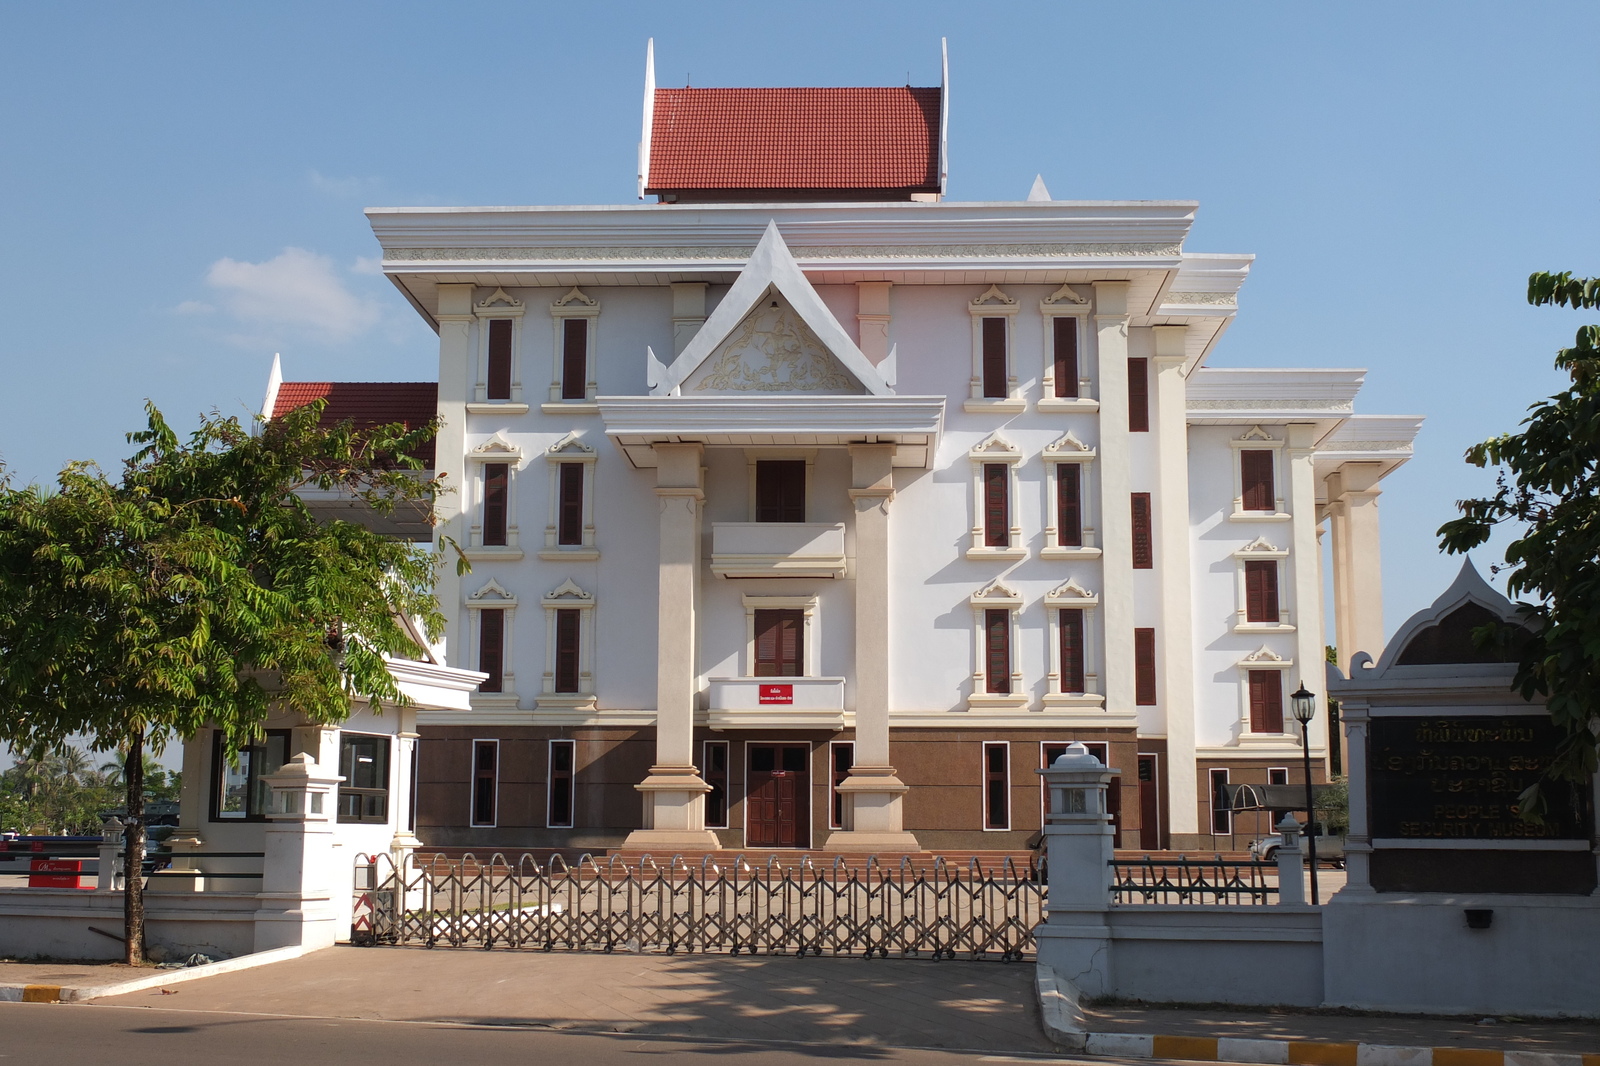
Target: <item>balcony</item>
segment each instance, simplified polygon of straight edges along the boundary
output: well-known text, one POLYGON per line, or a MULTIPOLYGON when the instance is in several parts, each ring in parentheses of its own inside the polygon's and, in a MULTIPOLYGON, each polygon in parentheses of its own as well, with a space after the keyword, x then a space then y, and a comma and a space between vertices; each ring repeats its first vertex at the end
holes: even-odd
POLYGON ((844 677, 714 677, 709 679, 707 725, 714 730, 757 727, 841 730, 846 726, 844 707, 844 677))
POLYGON ((835 578, 843 575, 845 568, 845 526, 841 524, 817 523, 713 523, 711 570, 723 578, 835 578))

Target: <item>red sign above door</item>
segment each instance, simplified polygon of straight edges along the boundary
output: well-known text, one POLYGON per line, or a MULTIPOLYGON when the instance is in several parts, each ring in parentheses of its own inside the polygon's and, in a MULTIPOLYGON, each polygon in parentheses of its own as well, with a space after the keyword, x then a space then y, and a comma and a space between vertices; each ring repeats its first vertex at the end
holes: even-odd
POLYGON ((759 689, 759 705, 792 705, 794 685, 790 684, 760 684, 759 689))

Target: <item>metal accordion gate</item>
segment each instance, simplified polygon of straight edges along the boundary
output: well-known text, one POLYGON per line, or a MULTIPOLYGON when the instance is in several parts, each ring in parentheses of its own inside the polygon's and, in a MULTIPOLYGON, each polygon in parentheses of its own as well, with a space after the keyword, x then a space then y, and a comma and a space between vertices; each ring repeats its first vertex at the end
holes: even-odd
POLYGON ((557 855, 544 865, 525 855, 513 862, 498 853, 485 861, 469 856, 396 865, 388 855, 358 856, 351 943, 578 951, 727 952, 731 954, 852 955, 1019 960, 1034 952, 1033 930, 1043 916, 1044 891, 1034 872, 1007 861, 987 872, 976 860, 965 867, 940 860, 885 868, 874 859, 816 865, 806 856, 787 866, 774 857, 758 867, 739 860, 724 868, 707 858, 698 863, 582 859, 571 866, 557 855))

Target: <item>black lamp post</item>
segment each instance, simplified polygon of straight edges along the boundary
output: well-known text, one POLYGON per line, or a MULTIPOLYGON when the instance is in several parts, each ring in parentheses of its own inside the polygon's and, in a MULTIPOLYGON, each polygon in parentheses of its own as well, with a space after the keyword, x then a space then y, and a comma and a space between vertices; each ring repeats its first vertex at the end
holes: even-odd
POLYGON ((1310 893, 1312 906, 1319 905, 1316 842, 1316 826, 1309 746, 1309 725, 1315 714, 1316 696, 1305 689, 1303 681, 1296 691, 1290 695, 1294 717, 1302 726, 1302 741, 1308 821, 1306 829, 1310 874, 1310 893))

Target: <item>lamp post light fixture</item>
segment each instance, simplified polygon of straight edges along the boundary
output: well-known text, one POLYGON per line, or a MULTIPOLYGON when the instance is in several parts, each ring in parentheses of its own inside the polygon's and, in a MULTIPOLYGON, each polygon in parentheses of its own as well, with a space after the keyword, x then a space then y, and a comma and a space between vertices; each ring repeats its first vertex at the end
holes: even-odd
POLYGON ((1317 697, 1306 689, 1302 681, 1298 688, 1290 695, 1293 717, 1301 724, 1306 797, 1306 806, 1308 818, 1306 829, 1310 875, 1310 898, 1313 906, 1319 905, 1318 874, 1316 843, 1317 836, 1309 746, 1309 725, 1315 715, 1317 697))

